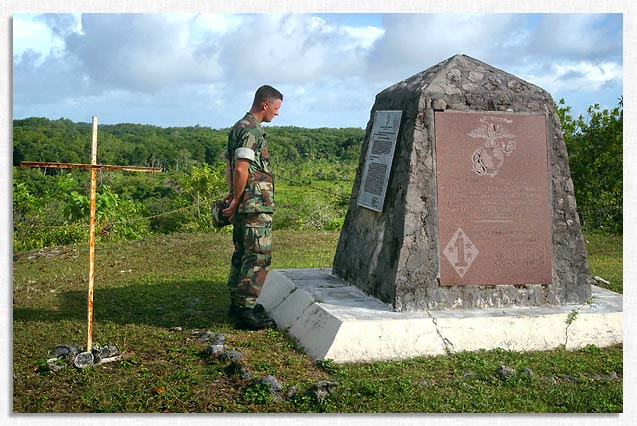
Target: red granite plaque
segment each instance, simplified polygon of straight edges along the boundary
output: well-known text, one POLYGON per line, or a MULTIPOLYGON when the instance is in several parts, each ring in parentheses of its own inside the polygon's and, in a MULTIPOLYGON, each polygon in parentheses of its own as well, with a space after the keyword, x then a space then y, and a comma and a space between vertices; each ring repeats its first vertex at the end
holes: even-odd
POLYGON ((444 286, 469 285, 503 285, 548 284, 552 283, 552 254, 547 155, 547 135, 544 115, 488 112, 435 112, 435 144, 436 154, 440 251, 440 283, 444 286))

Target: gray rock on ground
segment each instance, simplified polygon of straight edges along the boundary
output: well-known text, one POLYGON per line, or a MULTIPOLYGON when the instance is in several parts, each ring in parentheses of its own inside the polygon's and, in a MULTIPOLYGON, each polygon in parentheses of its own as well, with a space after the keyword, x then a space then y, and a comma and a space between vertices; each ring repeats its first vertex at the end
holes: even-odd
POLYGON ((508 366, 502 365, 500 365, 496 370, 497 375, 500 379, 505 381, 509 379, 516 374, 516 370, 508 366))
POLYGON ((52 358, 65 359, 72 359, 83 350, 79 347, 74 345, 58 345, 51 351, 50 355, 52 358))
POLYGON ((209 345, 206 349, 205 352, 207 355, 216 356, 224 352, 224 345, 217 345, 211 344, 213 345, 209 345))
POLYGON ((339 382, 323 381, 318 381, 318 382, 309 387, 305 392, 306 395, 308 395, 318 402, 323 402, 340 384, 339 382))
POLYGON ((92 352, 94 359, 94 363, 98 364, 104 360, 111 359, 109 358, 114 358, 120 355, 119 349, 114 345, 105 345, 101 346, 97 346, 93 347, 92 352))
POLYGON ((236 362, 242 360, 244 357, 243 353, 240 352, 235 350, 229 350, 222 353, 221 353, 220 357, 223 361, 227 361, 236 362))
POLYGON ((267 375, 258 379, 254 383, 255 386, 262 385, 266 386, 271 396, 276 400, 282 400, 280 393, 282 391, 283 387, 279 381, 275 377, 271 375, 267 375))
POLYGON ((92 366, 95 364, 95 361, 93 353, 89 352, 82 352, 76 356, 73 362, 74 366, 78 368, 84 368, 92 366))

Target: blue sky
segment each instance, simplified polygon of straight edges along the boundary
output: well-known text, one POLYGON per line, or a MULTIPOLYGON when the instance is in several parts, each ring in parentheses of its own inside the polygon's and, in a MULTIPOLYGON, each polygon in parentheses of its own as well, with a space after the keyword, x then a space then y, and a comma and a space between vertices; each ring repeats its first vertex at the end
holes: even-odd
POLYGON ((377 92, 461 52, 520 77, 549 91, 556 101, 563 97, 576 114, 585 113, 588 106, 597 103, 606 108, 615 107, 623 92, 623 18, 621 14, 420 14, 408 13, 372 14, 179 14, 13 14, 13 118, 39 116, 88 122, 95 114, 101 123, 129 122, 165 126, 197 125, 218 128, 231 126, 249 107, 255 87, 270 83, 286 95, 281 113, 272 124, 308 127, 365 127, 377 92))

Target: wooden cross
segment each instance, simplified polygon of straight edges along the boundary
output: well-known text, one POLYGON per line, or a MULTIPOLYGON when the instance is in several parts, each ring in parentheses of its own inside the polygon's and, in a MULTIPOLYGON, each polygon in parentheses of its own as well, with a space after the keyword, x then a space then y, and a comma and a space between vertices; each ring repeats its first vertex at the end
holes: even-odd
POLYGON ((97 116, 92 117, 92 147, 91 164, 86 164, 43 162, 21 162, 20 166, 26 167, 70 169, 71 168, 87 169, 91 170, 90 195, 89 243, 89 275, 88 298, 88 315, 87 346, 86 351, 91 353, 92 347, 93 300, 94 279, 95 275, 94 266, 95 244, 96 193, 96 182, 97 170, 111 170, 145 172, 162 172, 163 168, 155 168, 136 166, 125 166, 105 165, 97 164, 97 116))

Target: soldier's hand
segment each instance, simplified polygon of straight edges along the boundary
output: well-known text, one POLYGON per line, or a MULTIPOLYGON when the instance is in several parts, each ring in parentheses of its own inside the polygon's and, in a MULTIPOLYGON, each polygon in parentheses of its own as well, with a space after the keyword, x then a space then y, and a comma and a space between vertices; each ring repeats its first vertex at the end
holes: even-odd
POLYGON ((234 198, 233 198, 230 203, 229 207, 223 210, 222 213, 225 217, 227 217, 232 221, 233 219, 239 204, 239 200, 234 198))

